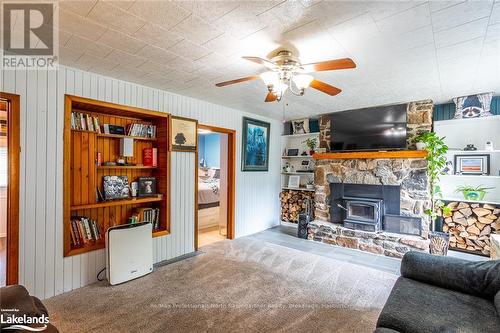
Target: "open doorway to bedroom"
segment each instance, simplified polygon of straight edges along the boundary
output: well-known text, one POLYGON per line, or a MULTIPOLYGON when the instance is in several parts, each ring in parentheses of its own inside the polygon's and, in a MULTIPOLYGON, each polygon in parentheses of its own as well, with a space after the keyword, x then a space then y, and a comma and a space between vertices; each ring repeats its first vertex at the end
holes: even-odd
POLYGON ((218 241, 233 237, 234 232, 233 228, 234 212, 234 183, 235 163, 234 158, 235 136, 235 132, 231 130, 203 125, 198 125, 198 153, 197 184, 197 205, 196 248, 211 244, 218 241))

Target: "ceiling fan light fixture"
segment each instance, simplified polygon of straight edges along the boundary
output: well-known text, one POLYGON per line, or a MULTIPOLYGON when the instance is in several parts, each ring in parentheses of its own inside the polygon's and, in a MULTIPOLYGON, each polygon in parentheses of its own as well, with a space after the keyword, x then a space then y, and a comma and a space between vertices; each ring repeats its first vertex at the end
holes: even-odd
POLYGON ((310 83, 312 82, 314 78, 310 75, 305 74, 301 74, 299 75, 293 76, 293 81, 298 89, 301 90, 303 90, 309 87, 310 83))
POLYGON ((265 85, 269 87, 270 86, 276 87, 280 82, 279 78, 277 73, 272 71, 268 71, 261 74, 260 73, 260 77, 265 84, 265 85))

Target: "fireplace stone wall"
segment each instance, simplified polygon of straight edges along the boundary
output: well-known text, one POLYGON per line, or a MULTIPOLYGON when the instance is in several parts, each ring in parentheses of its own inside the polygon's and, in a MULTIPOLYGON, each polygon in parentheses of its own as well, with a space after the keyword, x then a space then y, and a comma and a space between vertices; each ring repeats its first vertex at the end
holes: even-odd
POLYGON ((430 205, 430 190, 427 171, 427 161, 422 158, 409 158, 407 159, 329 159, 316 161, 315 178, 315 219, 318 223, 312 223, 309 229, 309 238, 315 240, 338 245, 391 256, 399 257, 409 250, 428 250, 429 219, 424 212, 430 205), (397 185, 401 187, 400 207, 401 215, 422 217, 422 237, 396 234, 391 234, 384 232, 378 234, 351 230, 343 227, 341 221, 332 221, 330 214, 330 183, 340 183, 378 185, 397 185))

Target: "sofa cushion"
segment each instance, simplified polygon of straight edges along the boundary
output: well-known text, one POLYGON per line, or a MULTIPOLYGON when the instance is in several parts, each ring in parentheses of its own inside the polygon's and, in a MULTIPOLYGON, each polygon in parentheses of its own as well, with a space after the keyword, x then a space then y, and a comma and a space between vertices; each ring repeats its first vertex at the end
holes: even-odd
POLYGON ((401 275, 407 278, 430 284, 447 289, 451 289, 476 296, 486 298, 492 301, 494 296, 500 289, 500 260, 492 260, 475 262, 451 257, 438 256, 412 251, 404 255, 401 266, 401 275))
POLYGON ((492 302, 486 299, 427 284, 406 278, 401 276, 397 281, 378 320, 377 327, 383 327, 406 333, 455 332, 467 332, 496 333, 500 332, 500 319, 492 302))

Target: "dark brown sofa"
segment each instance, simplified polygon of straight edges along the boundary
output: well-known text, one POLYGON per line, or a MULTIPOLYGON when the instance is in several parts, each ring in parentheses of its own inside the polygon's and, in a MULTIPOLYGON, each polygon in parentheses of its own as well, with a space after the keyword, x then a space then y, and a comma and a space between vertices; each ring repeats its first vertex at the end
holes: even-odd
MULTIPOLYGON (((41 301, 37 298, 30 295, 24 286, 18 285, 13 285, 1 288, 0 289, 0 306, 5 322, 7 317, 22 317, 25 315, 31 318, 43 318, 43 316, 48 317, 48 311, 41 301)), ((52 325, 49 322, 46 329, 42 331, 45 333, 58 333, 59 331, 52 325)), ((12 324, 2 322, 1 327, 2 332, 3 330, 12 324)), ((15 330, 9 329, 8 332, 17 333, 26 332, 26 330, 15 330)), ((33 324, 25 326, 35 327, 39 327, 44 325, 33 324)))

